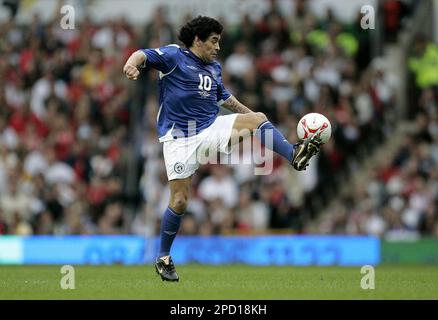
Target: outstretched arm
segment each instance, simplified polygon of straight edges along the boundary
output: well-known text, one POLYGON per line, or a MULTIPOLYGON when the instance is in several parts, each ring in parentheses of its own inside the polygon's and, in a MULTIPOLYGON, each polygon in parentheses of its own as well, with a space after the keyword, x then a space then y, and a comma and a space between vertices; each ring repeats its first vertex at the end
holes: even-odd
POLYGON ((138 69, 139 66, 143 65, 146 60, 147 57, 144 53, 140 51, 136 51, 129 57, 123 68, 123 72, 129 80, 137 80, 140 73, 138 69))
POLYGON ((241 103, 233 96, 232 96, 226 100, 222 105, 222 106, 231 111, 237 113, 243 113, 241 114, 250 113, 254 112, 241 103))

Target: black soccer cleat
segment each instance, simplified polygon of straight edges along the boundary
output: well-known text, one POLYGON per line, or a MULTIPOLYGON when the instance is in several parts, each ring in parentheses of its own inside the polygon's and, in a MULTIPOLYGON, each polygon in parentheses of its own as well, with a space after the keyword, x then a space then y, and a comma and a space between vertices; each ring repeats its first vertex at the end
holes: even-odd
POLYGON ((163 281, 179 281, 179 277, 177 273, 171 257, 169 256, 162 256, 164 257, 157 258, 155 264, 155 269, 158 275, 160 275, 163 281))
POLYGON ((320 136, 315 135, 308 139, 307 139, 296 144, 294 149, 294 153, 291 164, 295 169, 299 171, 306 170, 310 160, 314 155, 318 153, 321 145, 322 145, 320 136))

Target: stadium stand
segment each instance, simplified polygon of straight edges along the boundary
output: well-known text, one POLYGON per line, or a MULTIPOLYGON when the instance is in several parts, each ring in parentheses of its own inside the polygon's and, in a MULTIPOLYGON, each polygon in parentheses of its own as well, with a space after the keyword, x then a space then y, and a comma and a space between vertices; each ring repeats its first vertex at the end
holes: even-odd
MULTIPOLYGON (((317 233, 373 234, 395 236, 399 233, 438 235, 437 186, 438 140, 436 83, 417 86, 418 96, 414 110, 415 120, 405 142, 384 164, 380 164, 367 187, 357 189, 350 199, 341 199, 333 214, 324 216, 315 229, 308 227, 316 220, 321 209, 335 198, 342 182, 361 166, 363 160, 384 142, 396 126, 391 115, 395 102, 395 91, 391 76, 381 64, 371 63, 373 56, 371 38, 357 23, 342 24, 331 10, 322 20, 315 17, 307 7, 306 1, 295 1, 296 9, 293 15, 285 15, 272 0, 270 9, 258 21, 245 14, 237 25, 226 25, 221 45, 224 82, 232 92, 255 111, 262 111, 293 141, 297 140, 295 128, 299 117, 312 110, 326 114, 332 122, 334 136, 305 173, 296 172, 279 157, 275 157, 273 174, 266 176, 255 176, 253 165, 206 165, 194 175, 192 197, 181 230, 182 234, 317 233)), ((142 73, 139 83, 134 85, 123 79, 121 71, 126 58, 139 47, 155 47, 175 41, 177 26, 170 23, 163 8, 158 8, 152 19, 139 28, 123 18, 97 22, 88 17, 76 25, 76 30, 62 31, 54 21, 43 23, 36 14, 29 25, 21 25, 12 17, 0 25, 0 181, 0 234, 28 235, 33 234, 155 234, 169 197, 163 160, 155 129, 157 110, 157 73, 149 71, 142 73)), ((416 77, 434 57, 436 49, 413 55, 410 66, 416 77)), ((389 16, 387 29, 400 22, 389 16)), ((398 19, 415 8, 405 6, 398 19)))

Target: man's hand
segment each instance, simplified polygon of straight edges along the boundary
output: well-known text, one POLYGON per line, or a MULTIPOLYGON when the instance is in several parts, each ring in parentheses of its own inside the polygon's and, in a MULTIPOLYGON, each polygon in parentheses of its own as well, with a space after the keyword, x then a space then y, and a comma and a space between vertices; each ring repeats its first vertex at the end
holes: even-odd
POLYGON ((131 80, 137 80, 140 73, 139 69, 132 64, 126 63, 123 68, 123 71, 127 78, 131 80))

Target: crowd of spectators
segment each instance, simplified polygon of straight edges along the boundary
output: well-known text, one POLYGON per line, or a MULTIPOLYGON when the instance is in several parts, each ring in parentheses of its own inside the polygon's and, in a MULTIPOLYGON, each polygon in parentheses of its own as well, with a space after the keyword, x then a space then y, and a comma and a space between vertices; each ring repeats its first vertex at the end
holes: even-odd
MULTIPOLYGON (((123 65, 130 54, 139 48, 157 47, 176 42, 177 26, 170 23, 163 8, 159 8, 144 26, 133 26, 122 17, 97 24, 88 17, 76 24, 76 30, 62 30, 55 19, 44 24, 36 14, 30 25, 19 25, 13 18, 0 24, 0 176, 0 234, 156 234, 161 216, 168 204, 169 195, 163 157, 155 128, 157 110, 157 72, 144 70, 137 84, 125 80, 121 72, 123 65)), ((291 141, 297 141, 295 126, 300 116, 312 111, 324 113, 331 120, 334 135, 306 172, 296 172, 281 158, 274 155, 273 172, 269 175, 254 175, 255 164, 203 165, 193 177, 191 198, 181 229, 181 234, 239 234, 280 231, 305 232, 308 219, 312 219, 320 207, 335 196, 339 176, 348 174, 348 161, 359 161, 392 129, 391 111, 394 105, 394 83, 382 64, 371 64, 369 32, 360 28, 360 13, 352 24, 341 24, 330 9, 324 18, 317 18, 308 10, 306 1, 294 0, 295 8, 293 15, 282 14, 273 0, 268 11, 258 20, 245 14, 238 25, 225 25, 220 54, 225 85, 238 99, 255 111, 264 112, 291 141)), ((401 150, 397 164, 400 168, 412 162, 424 166, 422 157, 438 160, 426 155, 419 149, 401 150)), ((412 185, 410 195, 423 188, 432 188, 424 176, 412 185)), ((419 121, 431 123, 437 117, 419 117, 419 121)), ((363 198, 352 201, 357 207, 364 202, 363 198)), ((357 233, 374 232, 366 229, 356 229, 357 233)), ((241 158, 251 158, 251 154, 242 153, 241 158)), ((370 197, 362 191, 360 197, 370 197)), ((416 143, 405 146, 415 148, 416 143)), ((387 204, 387 211, 394 207, 387 204)))
POLYGON ((86 19, 73 30, 62 30, 56 17, 44 24, 36 13, 29 25, 20 25, 12 18, 2 23, 0 29, 0 233, 27 235, 32 234, 54 234, 111 233, 130 232, 130 224, 125 224, 123 183, 124 179, 123 158, 128 149, 129 109, 132 99, 128 93, 127 85, 119 74, 126 58, 135 50, 135 34, 130 25, 122 19, 98 25, 86 19))
MULTIPOLYGON (((357 186, 351 186, 348 196, 338 198, 331 209, 312 228, 312 232, 326 234, 371 234, 390 240, 405 240, 438 236, 438 93, 438 83, 436 61, 438 54, 438 46, 422 33, 414 34, 412 46, 407 53, 407 94, 403 97, 407 100, 406 116, 400 131, 401 138, 389 136, 389 139, 400 140, 399 146, 392 152, 386 152, 382 161, 375 162, 369 171, 367 179, 357 186)), ((391 37, 391 42, 396 38, 391 37)))
POLYGON ((436 86, 422 89, 420 98, 416 105, 414 119, 404 130, 401 146, 392 154, 388 154, 384 161, 375 165, 372 169, 366 183, 354 189, 351 196, 346 199, 340 199, 329 214, 325 215, 320 221, 316 232, 332 234, 371 234, 391 240, 415 239, 421 236, 438 236, 438 103, 436 86))

